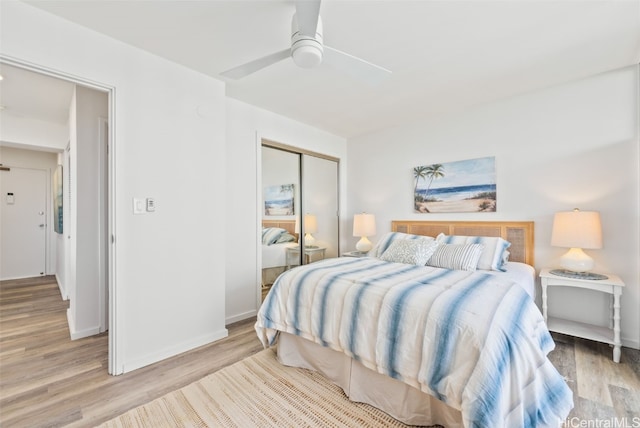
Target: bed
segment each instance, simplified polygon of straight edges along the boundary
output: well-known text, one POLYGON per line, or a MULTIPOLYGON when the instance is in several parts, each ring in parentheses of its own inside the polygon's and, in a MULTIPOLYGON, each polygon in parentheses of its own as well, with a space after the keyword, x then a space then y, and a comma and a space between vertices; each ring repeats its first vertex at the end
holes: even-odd
POLYGON ((267 228, 283 230, 295 238, 293 241, 286 242, 266 244, 264 239, 262 245, 262 282, 263 294, 268 289, 277 277, 286 269, 287 264, 287 248, 294 248, 298 246, 298 235, 295 231, 295 220, 263 220, 262 221, 263 232, 267 228))
POLYGON ((278 278, 257 315, 256 330, 264 346, 277 346, 278 358, 282 364, 316 370, 341 387, 352 400, 373 405, 405 423, 416 425, 440 424, 449 427, 559 427, 573 406, 572 393, 547 357, 554 344, 533 298, 533 222, 437 222, 393 221, 391 233, 382 237, 367 257, 329 259, 287 271, 278 278), (401 260, 386 255, 397 249, 401 260), (424 266, 423 259, 428 256, 428 263, 446 267, 424 266), (443 257, 463 251, 464 257, 443 257), (447 263, 453 263, 457 269, 447 269, 447 263))

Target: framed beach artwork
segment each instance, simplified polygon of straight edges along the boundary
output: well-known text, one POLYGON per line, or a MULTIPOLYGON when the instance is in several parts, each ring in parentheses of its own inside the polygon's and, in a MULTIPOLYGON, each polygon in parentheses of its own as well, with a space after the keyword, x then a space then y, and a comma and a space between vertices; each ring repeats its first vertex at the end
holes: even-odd
POLYGON ((53 175, 53 191, 54 223, 54 229, 56 233, 61 234, 63 233, 63 182, 62 165, 57 165, 56 169, 53 175))
POLYGON ((286 216, 295 215, 294 204, 294 184, 284 184, 286 185, 267 186, 264 190, 264 214, 267 216, 286 216))
POLYGON ((496 212, 497 198, 495 163, 495 156, 474 159, 420 166, 413 168, 414 184, 414 212, 423 213, 450 212, 496 212))

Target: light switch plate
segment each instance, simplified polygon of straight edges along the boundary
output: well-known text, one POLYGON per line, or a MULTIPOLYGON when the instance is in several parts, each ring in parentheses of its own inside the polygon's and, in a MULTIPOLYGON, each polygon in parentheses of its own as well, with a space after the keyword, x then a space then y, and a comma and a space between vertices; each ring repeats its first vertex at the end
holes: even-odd
POLYGON ((133 214, 137 214, 137 215, 146 213, 146 199, 142 198, 133 198, 133 214))

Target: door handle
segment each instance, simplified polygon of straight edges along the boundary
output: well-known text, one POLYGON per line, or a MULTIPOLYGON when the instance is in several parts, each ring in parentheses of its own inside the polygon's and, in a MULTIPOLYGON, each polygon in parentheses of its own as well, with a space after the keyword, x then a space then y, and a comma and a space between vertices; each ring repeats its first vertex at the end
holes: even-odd
POLYGON ((45 224, 40 224, 39 226, 40 228, 44 228, 45 226, 45 224))

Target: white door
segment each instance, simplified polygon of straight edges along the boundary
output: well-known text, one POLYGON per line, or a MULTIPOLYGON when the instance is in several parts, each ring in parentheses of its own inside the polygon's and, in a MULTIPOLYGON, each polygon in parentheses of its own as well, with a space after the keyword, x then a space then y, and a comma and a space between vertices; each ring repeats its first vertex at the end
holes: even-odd
POLYGON ((6 167, 0 173, 0 279, 13 279, 39 276, 44 274, 46 270, 46 242, 47 218, 46 214, 47 196, 47 174, 45 170, 11 167, 6 167))

